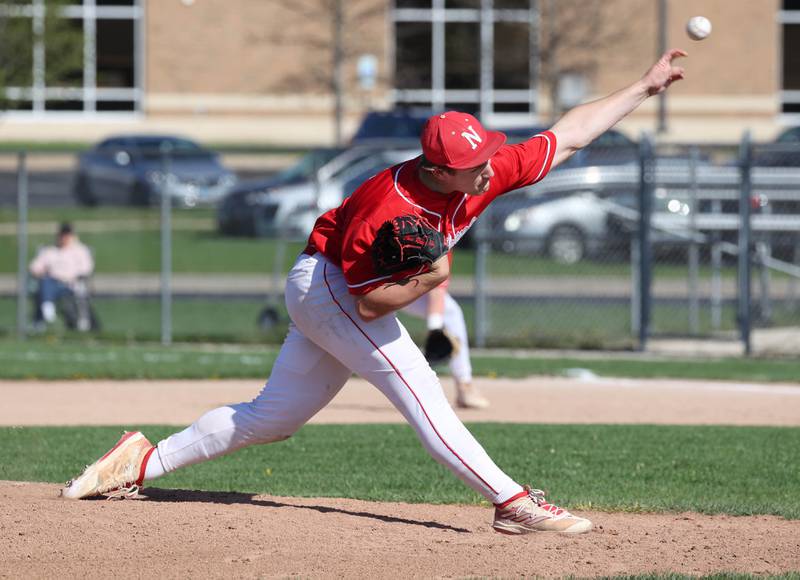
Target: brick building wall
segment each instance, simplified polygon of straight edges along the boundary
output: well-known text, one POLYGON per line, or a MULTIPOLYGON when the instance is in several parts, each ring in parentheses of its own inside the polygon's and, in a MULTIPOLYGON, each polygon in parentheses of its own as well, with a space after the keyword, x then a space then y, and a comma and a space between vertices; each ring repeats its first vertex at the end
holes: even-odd
MULTIPOLYGON (((148 2, 146 21, 146 90, 148 97, 147 112, 154 115, 201 110, 208 113, 279 114, 295 111, 311 114, 329 114, 331 102, 333 15, 326 2, 282 0, 205 0, 187 5, 177 0, 148 2)), ((382 87, 376 92, 383 93, 388 72, 387 51, 387 3, 382 0, 351 0, 344 3, 345 32, 345 84, 351 97, 358 97, 355 63, 358 56, 366 53, 378 56, 382 87)))
MULTIPOLYGON (((6 139, 92 140, 117 131, 164 131, 181 133, 211 142, 264 142, 292 145, 330 144, 334 139, 333 98, 330 90, 332 17, 325 0, 143 0, 144 104, 142 114, 122 121, 86 118, 41 122, 14 121, 3 126, 6 139)), ((776 18, 782 3, 778 0, 669 0, 668 45, 686 48, 691 56, 685 62, 688 79, 668 92, 668 131, 660 138, 670 140, 736 141, 748 127, 757 139, 771 139, 781 128, 779 101, 781 56, 781 27, 776 18), (701 42, 690 41, 683 30, 687 18, 698 13, 709 17, 715 26, 711 37, 701 42)), ((389 0, 346 0, 345 6, 345 40, 346 134, 354 128, 365 109, 389 107, 394 39, 389 0), (360 90, 356 74, 356 58, 366 53, 378 57, 378 84, 372 91, 360 90)), ((608 19, 619 31, 607 45, 592 50, 598 65, 588 77, 589 98, 602 95, 632 81, 654 61, 657 49, 657 0, 602 0, 608 19)), ((655 130, 659 100, 651 99, 620 126, 630 134, 655 130)), ((541 87, 538 111, 546 119, 549 108, 547 87, 541 87)), ((580 48, 558 58, 581 58, 580 48)), ((548 23, 544 14, 542 27, 545 34, 548 23)))
MULTIPOLYGON (((329 117, 333 101, 329 90, 331 53, 331 13, 311 8, 316 2, 240 0, 202 0, 188 6, 180 0, 147 3, 146 112, 150 115, 302 115, 306 117, 329 117)), ((691 57, 684 62, 689 80, 673 88, 667 99, 671 133, 677 138, 729 139, 738 135, 743 124, 753 124, 757 133, 766 136, 776 130, 780 26, 775 19, 780 0, 670 0, 668 15, 668 45, 687 48, 691 57), (713 34, 703 42, 690 41, 683 30, 687 19, 696 13, 708 16, 714 24, 713 34), (697 124, 702 120, 705 132, 697 124)), ((597 67, 590 79, 591 96, 602 95, 629 82, 652 62, 657 52, 657 2, 649 0, 606 0, 611 25, 620 28, 612 43, 600 49, 597 67)), ((391 25, 387 0, 358 0, 345 2, 346 44, 349 55, 372 54, 378 56, 380 80, 378 89, 367 95, 358 90, 354 56, 345 61, 349 109, 356 118, 365 104, 381 107, 386 105, 385 92, 391 72, 391 25)), ((622 126, 632 132, 653 128, 659 103, 652 99, 622 126)), ((547 92, 542 90, 541 112, 548 111, 547 92)), ((541 27, 547 28, 546 14, 541 27)))

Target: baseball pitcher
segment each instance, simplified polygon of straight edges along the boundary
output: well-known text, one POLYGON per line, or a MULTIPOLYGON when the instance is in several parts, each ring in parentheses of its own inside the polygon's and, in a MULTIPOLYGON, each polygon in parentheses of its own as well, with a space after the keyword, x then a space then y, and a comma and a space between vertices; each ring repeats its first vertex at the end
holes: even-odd
POLYGON ((403 162, 370 178, 338 207, 319 217, 306 246, 288 275, 284 296, 292 324, 265 387, 252 401, 220 407, 203 415, 194 424, 152 446, 141 432, 126 433, 112 449, 61 490, 64 498, 81 498, 103 494, 125 497, 135 494, 142 483, 188 465, 206 461, 249 445, 269 443, 290 437, 335 396, 354 371, 372 383, 402 413, 432 457, 495 506, 493 529, 505 534, 523 534, 538 531, 581 533, 590 531, 592 523, 546 501, 543 493, 514 481, 490 457, 457 417, 444 395, 437 376, 396 316, 396 312, 440 285, 450 275, 447 254, 491 202, 501 194, 540 181, 553 168, 629 114, 650 96, 661 92, 685 74, 672 60, 687 53, 670 49, 639 80, 606 97, 571 109, 550 129, 520 144, 506 145, 503 133, 485 130, 474 116, 453 110, 430 117, 421 136, 422 156, 403 162))

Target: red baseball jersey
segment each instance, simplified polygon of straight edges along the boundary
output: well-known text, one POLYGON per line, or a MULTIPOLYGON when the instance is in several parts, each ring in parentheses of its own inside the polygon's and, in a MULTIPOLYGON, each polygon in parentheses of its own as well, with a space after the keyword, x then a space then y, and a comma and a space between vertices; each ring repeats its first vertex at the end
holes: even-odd
POLYGON ((359 295, 367 293, 383 284, 400 280, 409 277, 409 271, 388 275, 378 275, 374 270, 370 249, 377 231, 384 222, 400 215, 413 214, 421 216, 442 233, 447 247, 451 250, 494 198, 502 194, 537 182, 549 172, 556 149, 556 139, 553 133, 546 131, 523 143, 502 146, 490 160, 494 173, 487 192, 481 195, 469 195, 456 192, 447 194, 431 190, 421 182, 417 171, 420 158, 415 158, 382 171, 365 182, 338 207, 323 214, 316 222, 308 245, 342 268, 350 293, 359 295))

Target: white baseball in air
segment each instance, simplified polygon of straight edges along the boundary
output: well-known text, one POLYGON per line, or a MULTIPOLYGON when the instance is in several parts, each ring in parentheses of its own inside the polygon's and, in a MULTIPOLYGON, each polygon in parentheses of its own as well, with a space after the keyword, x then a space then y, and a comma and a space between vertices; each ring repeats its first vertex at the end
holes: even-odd
POLYGON ((705 39, 711 32, 712 28, 712 24, 708 18, 701 16, 696 16, 689 19, 686 26, 686 30, 689 37, 693 40, 697 41, 705 39))

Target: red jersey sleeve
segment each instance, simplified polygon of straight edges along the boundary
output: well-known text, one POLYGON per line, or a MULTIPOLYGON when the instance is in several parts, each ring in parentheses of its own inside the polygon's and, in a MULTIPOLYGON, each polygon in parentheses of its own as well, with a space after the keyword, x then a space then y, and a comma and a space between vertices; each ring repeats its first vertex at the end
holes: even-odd
POLYGON ((498 180, 497 187, 498 192, 502 193, 530 185, 539 181, 545 177, 550 170, 556 149, 556 137, 551 131, 545 131, 522 143, 502 147, 492 159, 492 165, 496 175, 493 179, 498 180))

